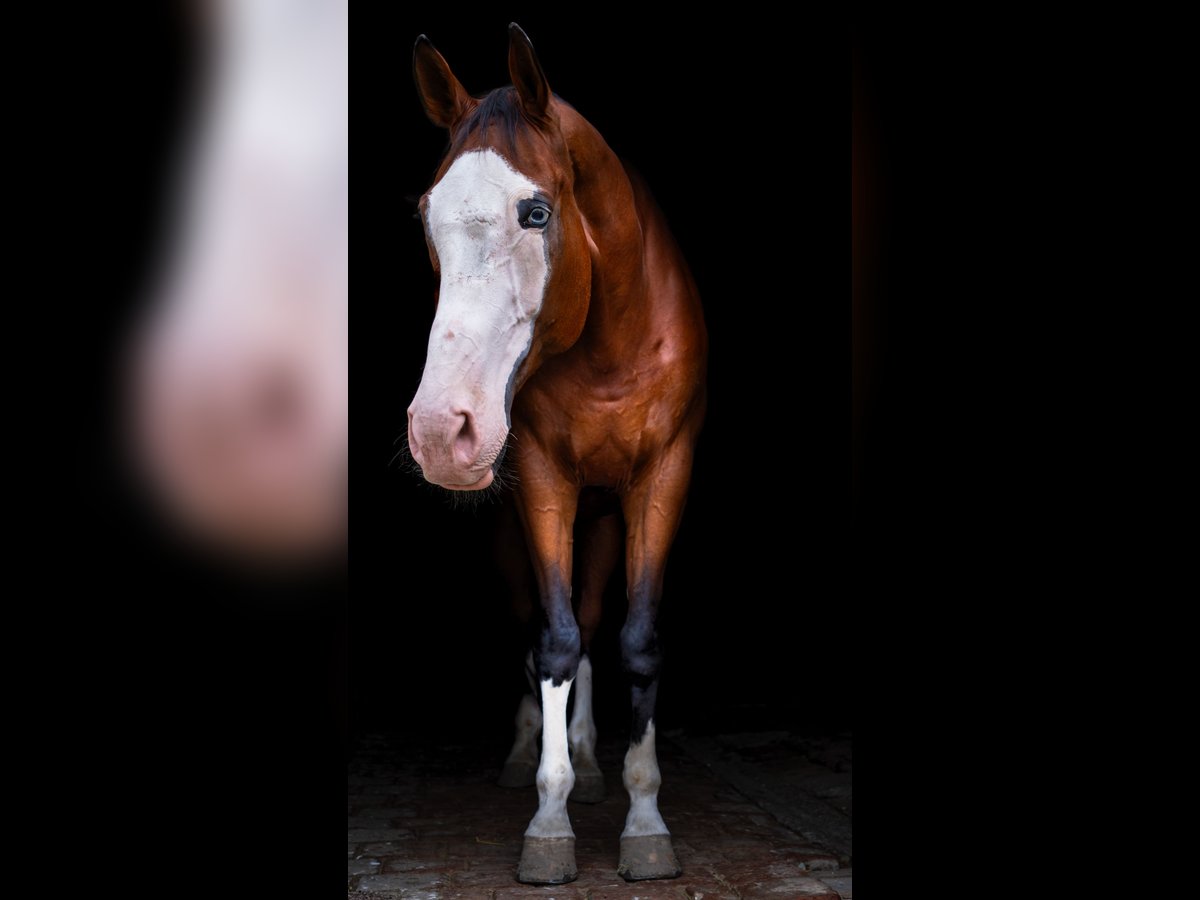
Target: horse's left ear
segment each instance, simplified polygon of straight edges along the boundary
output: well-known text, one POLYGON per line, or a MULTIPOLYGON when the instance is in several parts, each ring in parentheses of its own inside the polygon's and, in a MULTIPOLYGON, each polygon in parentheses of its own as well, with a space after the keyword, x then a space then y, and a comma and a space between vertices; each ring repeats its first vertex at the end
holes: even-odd
POLYGON ((510 43, 508 61, 510 76, 527 114, 537 119, 543 118, 549 105, 551 94, 548 83, 529 38, 517 23, 513 22, 509 26, 510 43))

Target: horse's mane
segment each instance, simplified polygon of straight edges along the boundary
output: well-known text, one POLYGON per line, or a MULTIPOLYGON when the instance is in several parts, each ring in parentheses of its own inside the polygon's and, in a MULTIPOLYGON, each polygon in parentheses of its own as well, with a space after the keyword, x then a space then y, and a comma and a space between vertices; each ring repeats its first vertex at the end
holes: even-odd
POLYGON ((538 125, 525 112, 515 87, 510 86, 495 89, 480 99, 478 104, 466 117, 456 132, 450 151, 450 156, 455 156, 467 141, 477 134, 480 141, 494 147, 511 158, 516 153, 518 132, 523 126, 538 131, 538 125))

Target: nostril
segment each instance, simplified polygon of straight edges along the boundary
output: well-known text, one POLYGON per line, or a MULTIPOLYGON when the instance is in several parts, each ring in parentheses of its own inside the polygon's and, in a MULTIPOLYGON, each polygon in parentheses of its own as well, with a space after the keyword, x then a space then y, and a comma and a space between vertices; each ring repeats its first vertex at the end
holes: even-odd
POLYGON ((473 463, 478 455, 478 435, 473 415, 468 411, 461 411, 458 415, 462 422, 453 443, 455 456, 463 465, 469 465, 473 463))
POLYGON ((264 377, 260 383, 254 401, 255 418, 263 429, 274 432, 291 430, 299 424, 301 418, 303 402, 300 393, 300 387, 295 378, 283 371, 274 371, 264 377))

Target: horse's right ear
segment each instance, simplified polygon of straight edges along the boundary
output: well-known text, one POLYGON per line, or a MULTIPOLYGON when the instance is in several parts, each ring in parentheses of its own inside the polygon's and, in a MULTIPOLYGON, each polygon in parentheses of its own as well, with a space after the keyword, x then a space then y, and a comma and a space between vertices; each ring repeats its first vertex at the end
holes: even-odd
POLYGON ((428 117, 436 125, 451 129, 460 121, 474 102, 453 73, 446 61, 425 35, 421 34, 414 45, 413 65, 414 79, 420 99, 428 117))

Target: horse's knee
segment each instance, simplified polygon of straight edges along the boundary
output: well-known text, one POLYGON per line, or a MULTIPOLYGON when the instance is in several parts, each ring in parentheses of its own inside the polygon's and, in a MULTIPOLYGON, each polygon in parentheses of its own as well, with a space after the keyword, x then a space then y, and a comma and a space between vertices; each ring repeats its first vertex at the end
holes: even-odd
POLYGON ((630 617, 623 627, 620 636, 620 642, 623 666, 626 672, 636 680, 642 679, 651 680, 657 677, 661 661, 661 653, 659 649, 653 620, 643 617, 630 617))
POLYGON ((543 630, 539 647, 538 662, 539 675, 541 679, 551 679, 556 684, 575 677, 581 655, 581 639, 579 627, 572 617, 548 623, 543 630))

